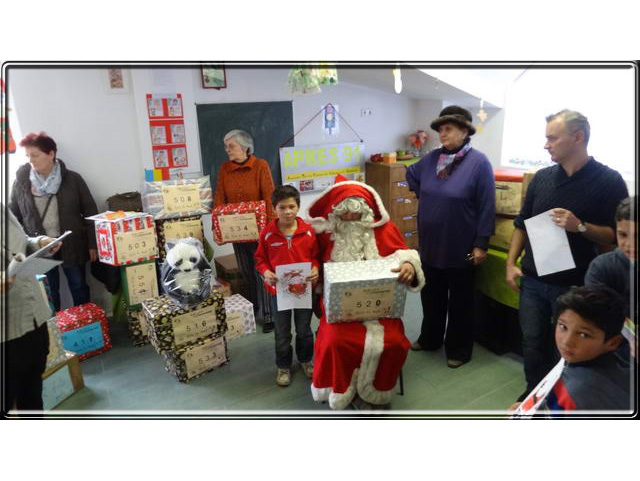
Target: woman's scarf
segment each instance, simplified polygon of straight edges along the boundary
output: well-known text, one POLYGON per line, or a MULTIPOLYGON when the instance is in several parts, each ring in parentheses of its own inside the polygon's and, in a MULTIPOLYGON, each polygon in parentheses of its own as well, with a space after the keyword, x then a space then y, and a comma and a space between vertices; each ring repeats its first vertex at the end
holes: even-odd
POLYGON ((460 163, 471 148, 470 142, 468 142, 455 153, 440 153, 436 167, 436 174, 439 179, 444 179, 448 178, 455 167, 460 163))
POLYGON ((59 189, 62 180, 60 163, 56 160, 49 176, 45 178, 40 174, 35 171, 32 166, 30 172, 31 189, 34 196, 55 195, 59 189))

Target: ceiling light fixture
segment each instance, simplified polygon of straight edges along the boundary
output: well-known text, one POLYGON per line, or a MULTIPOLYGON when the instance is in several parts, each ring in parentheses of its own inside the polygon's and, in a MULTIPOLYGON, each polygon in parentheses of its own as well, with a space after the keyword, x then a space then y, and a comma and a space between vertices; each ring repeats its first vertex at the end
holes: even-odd
POLYGON ((394 70, 393 68, 394 83, 395 93, 400 94, 402 90, 403 84, 402 86, 401 71, 397 66, 394 70))

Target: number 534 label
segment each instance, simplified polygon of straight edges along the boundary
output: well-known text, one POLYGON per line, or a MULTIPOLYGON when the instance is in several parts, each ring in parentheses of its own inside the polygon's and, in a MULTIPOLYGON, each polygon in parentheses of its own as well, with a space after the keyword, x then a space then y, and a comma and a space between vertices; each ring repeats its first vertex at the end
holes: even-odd
POLYGON ((349 289, 345 290, 342 295, 341 306, 344 318, 349 319, 373 319, 390 316, 395 293, 395 286, 393 282, 392 283, 369 287, 349 289))

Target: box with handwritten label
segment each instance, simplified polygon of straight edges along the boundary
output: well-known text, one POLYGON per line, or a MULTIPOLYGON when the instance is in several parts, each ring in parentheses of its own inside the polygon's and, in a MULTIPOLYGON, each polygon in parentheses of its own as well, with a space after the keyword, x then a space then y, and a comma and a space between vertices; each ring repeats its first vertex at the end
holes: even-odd
POLYGON ((148 329, 146 319, 141 309, 127 309, 126 312, 129 335, 135 347, 136 346, 143 346, 149 344, 148 329))
POLYGON ((164 295, 153 299, 149 299, 142 302, 143 311, 147 324, 149 340, 159 354, 181 347, 192 345, 203 338, 216 337, 225 334, 227 329, 224 305, 224 299, 221 293, 213 291, 210 297, 201 303, 189 308, 174 303, 168 296, 164 295))
POLYGON ((390 270, 399 267, 399 261, 390 259, 381 259, 353 262, 332 262, 324 264, 324 299, 327 322, 331 323, 402 317, 404 311, 406 296, 406 286, 397 282, 398 273, 390 270))
POLYGON ((155 220, 177 218, 191 216, 199 216, 211 212, 213 198, 209 175, 191 179, 181 179, 149 182, 145 182, 142 197, 144 211, 152 215, 155 220))
POLYGON ((224 299, 226 314, 227 332, 225 336, 228 341, 247 335, 251 334, 256 332, 256 326, 253 308, 253 304, 238 293, 224 299))
POLYGON ((141 301, 159 296, 159 292, 155 261, 151 260, 146 262, 130 265, 120 267, 122 291, 127 308, 141 308, 141 301))
POLYGON ((144 213, 120 211, 116 212, 108 211, 101 214, 86 218, 95 222, 98 254, 99 260, 104 263, 116 266, 138 263, 157 258, 157 245, 154 220, 151 215, 144 213))
POLYGON ((188 382, 193 379, 199 377, 229 361, 226 340, 222 335, 214 338, 207 338, 199 340, 196 344, 161 353, 165 361, 165 369, 177 377, 180 382, 188 382))
POLYGON ((87 303, 61 311, 56 314, 56 324, 60 330, 65 350, 71 351, 78 355, 79 359, 83 360, 112 348, 108 325, 104 310, 94 303, 87 303))
POLYGON ((258 240, 260 231, 266 226, 267 218, 266 205, 264 201, 252 201, 219 205, 212 211, 212 221, 214 240, 218 245, 229 243, 254 242, 258 240))
POLYGON ((42 375, 43 382, 42 387, 43 410, 51 410, 70 396, 84 387, 83 378, 79 362, 78 357, 71 352, 64 352, 64 358, 60 363, 48 368, 42 375))
POLYGON ((192 237, 204 242, 204 233, 203 224, 200 216, 189 216, 181 218, 156 221, 157 232, 158 236, 159 253, 159 257, 162 261, 166 256, 166 240, 180 239, 192 237))

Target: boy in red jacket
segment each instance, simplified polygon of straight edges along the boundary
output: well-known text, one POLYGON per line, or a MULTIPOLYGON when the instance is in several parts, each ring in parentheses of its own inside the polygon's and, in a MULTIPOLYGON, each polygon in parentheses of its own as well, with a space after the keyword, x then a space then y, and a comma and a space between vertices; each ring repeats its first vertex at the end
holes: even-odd
MULTIPOLYGON (((266 226, 261 232, 258 246, 255 256, 257 269, 271 294, 276 295, 275 285, 278 281, 275 272, 276 266, 304 262, 312 262, 311 274, 305 281, 316 283, 319 276, 318 247, 315 233, 310 225, 297 216, 300 205, 300 194, 294 186, 285 185, 275 189, 272 195, 272 200, 277 218, 266 226)), ((306 376, 311 380, 313 373, 313 347, 314 339, 310 324, 313 310, 309 309, 293 309, 282 311, 275 311, 274 321, 275 327, 275 342, 277 371, 276 382, 279 386, 288 386, 291 381, 291 369, 293 354, 291 343, 291 318, 293 313, 296 332, 296 355, 306 376)))

